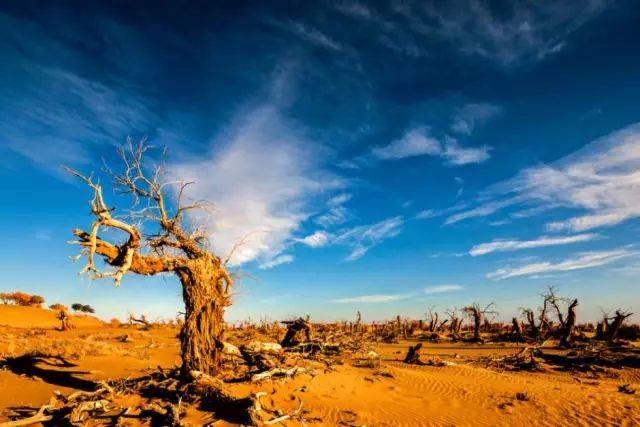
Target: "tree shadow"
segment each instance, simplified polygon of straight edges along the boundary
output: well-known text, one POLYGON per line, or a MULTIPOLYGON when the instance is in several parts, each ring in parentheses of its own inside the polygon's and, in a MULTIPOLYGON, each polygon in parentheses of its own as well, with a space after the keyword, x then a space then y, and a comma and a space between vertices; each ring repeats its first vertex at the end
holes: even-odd
POLYGON ((72 388, 84 391, 93 391, 96 387, 96 383, 92 381, 76 377, 75 375, 81 375, 88 374, 88 371, 66 370, 60 370, 66 368, 75 367, 76 365, 59 356, 47 356, 27 354, 15 357, 8 357, 0 362, 0 366, 18 375, 23 375, 32 378, 39 378, 48 383, 64 387, 72 388), (48 369, 41 365, 54 368, 48 369))

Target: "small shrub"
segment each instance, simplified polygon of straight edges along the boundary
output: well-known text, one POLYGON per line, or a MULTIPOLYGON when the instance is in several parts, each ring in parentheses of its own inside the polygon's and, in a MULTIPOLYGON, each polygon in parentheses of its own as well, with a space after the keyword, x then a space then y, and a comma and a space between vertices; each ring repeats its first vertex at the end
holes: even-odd
POLYGON ((66 312, 68 311, 68 307, 60 303, 56 303, 51 305, 48 308, 54 311, 62 311, 66 312))
POLYGON ((625 394, 635 394, 636 392, 636 390, 630 387, 630 384, 623 384, 618 387, 618 391, 625 394))
POLYGON ((45 301, 45 300, 42 296, 36 295, 31 295, 28 301, 28 305, 30 306, 34 306, 38 307, 42 305, 45 301))
POLYGON ((74 311, 78 312, 89 313, 95 313, 95 311, 90 305, 86 305, 78 303, 74 303, 71 307, 74 311))
POLYGON ((16 305, 23 306, 39 306, 44 303, 45 299, 41 296, 37 295, 31 295, 27 293, 18 291, 11 293, 0 293, 0 300, 5 304, 12 302, 16 305))

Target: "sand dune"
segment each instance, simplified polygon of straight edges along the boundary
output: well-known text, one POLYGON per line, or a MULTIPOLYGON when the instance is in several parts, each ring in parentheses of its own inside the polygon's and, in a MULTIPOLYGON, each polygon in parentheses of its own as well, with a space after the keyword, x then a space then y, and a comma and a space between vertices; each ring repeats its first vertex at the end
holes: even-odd
MULTIPOLYGON (((36 307, 28 307, 4 304, 0 304, 0 325, 18 328, 39 328, 52 329, 60 326, 60 320, 57 319, 57 312, 47 309, 36 307)), ((81 328, 101 326, 103 322, 94 316, 86 315, 71 315, 71 321, 73 326, 81 328)))

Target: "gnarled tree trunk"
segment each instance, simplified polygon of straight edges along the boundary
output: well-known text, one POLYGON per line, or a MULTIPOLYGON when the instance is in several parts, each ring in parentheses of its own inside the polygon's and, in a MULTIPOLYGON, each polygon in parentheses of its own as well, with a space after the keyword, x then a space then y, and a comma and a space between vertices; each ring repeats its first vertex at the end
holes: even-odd
POLYGON ((621 310, 616 310, 615 315, 612 322, 608 326, 606 333, 607 341, 612 344, 615 340, 622 325, 626 318, 630 317, 633 313, 628 313, 620 311, 621 310))
POLYGON ((574 299, 571 303, 568 308, 568 314, 566 320, 564 320, 562 329, 562 334, 559 345, 561 347, 569 347, 573 340, 573 334, 575 326, 576 319, 576 315, 575 308, 578 304, 578 300, 574 299))
POLYGON ((224 340, 224 311, 229 302, 225 289, 225 281, 226 273, 221 269, 217 259, 210 256, 204 256, 197 259, 188 261, 187 268, 177 272, 182 284, 185 309, 185 320, 180 333, 182 366, 181 371, 184 376, 188 376, 191 371, 196 370, 212 376, 216 375, 220 367, 222 344, 224 340))

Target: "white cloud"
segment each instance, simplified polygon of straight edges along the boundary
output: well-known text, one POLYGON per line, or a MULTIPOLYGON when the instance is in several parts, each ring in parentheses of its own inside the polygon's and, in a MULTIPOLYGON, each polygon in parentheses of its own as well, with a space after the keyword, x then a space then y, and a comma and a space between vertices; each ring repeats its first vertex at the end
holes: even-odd
POLYGON ((628 219, 640 217, 640 127, 640 123, 636 123, 594 141, 575 152, 549 165, 540 165, 523 170, 515 177, 491 187, 486 193, 489 200, 474 208, 451 216, 447 220, 448 224, 464 219, 489 215, 507 206, 525 203, 534 209, 527 211, 535 213, 558 207, 566 207, 583 210, 584 214, 548 224, 548 229, 552 231, 567 230, 578 232, 589 230, 599 227, 616 225, 628 219))
POLYGON ((195 199, 206 199, 214 204, 215 211, 212 216, 210 225, 211 243, 216 253, 225 257, 236 243, 244 239, 245 243, 235 252, 231 262, 236 265, 256 259, 267 262, 273 259, 285 249, 293 234, 308 216, 307 207, 310 198, 340 185, 336 178, 328 174, 318 162, 318 156, 312 150, 312 144, 297 130, 290 126, 273 106, 269 105, 257 109, 238 119, 230 129, 212 142, 212 153, 168 166, 169 180, 188 179, 195 181, 189 195, 195 199))
POLYGON ((454 132, 467 135, 471 135, 475 127, 479 124, 497 116, 502 113, 502 109, 500 106, 488 103, 471 103, 463 106, 456 111, 452 119, 451 130, 454 132))
POLYGON ((484 243, 473 246, 468 253, 473 256, 478 256, 488 254, 494 252, 515 251, 523 249, 535 248, 548 246, 563 245, 592 240, 598 237, 597 234, 579 234, 577 235, 561 237, 542 236, 534 240, 523 241, 519 240, 495 240, 489 243, 484 243))
POLYGON ((344 223, 349 220, 350 216, 351 216, 349 210, 342 205, 352 199, 352 195, 347 193, 341 193, 328 200, 327 205, 329 210, 315 218, 314 221, 319 225, 326 228, 344 223))
POLYGON ((449 164, 456 165, 462 165, 474 163, 480 163, 489 159, 490 157, 489 151, 490 147, 486 146, 478 147, 462 147, 455 138, 447 137, 444 144, 429 134, 429 129, 425 127, 418 127, 409 131, 401 138, 393 141, 389 144, 385 146, 373 148, 371 152, 373 157, 383 160, 396 160, 411 157, 427 155, 440 157, 446 160, 449 164))
POLYGON ((429 155, 436 156, 442 154, 442 148, 440 142, 429 135, 429 129, 425 127, 418 127, 407 132, 402 138, 392 141, 389 145, 382 147, 374 147, 371 154, 380 159, 388 160, 425 155, 429 155))
POLYGON ((345 230, 336 235, 332 243, 352 247, 351 252, 346 259, 350 261, 356 260, 362 257, 368 250, 389 238, 397 236, 401 231, 402 226, 404 222, 402 216, 397 216, 369 225, 364 225, 345 230))
POLYGON ((444 151, 443 156, 451 165, 462 165, 478 163, 482 163, 490 158, 490 147, 486 146, 476 147, 462 147, 454 138, 447 138, 444 151))
POLYGON ((433 209, 426 209, 419 212, 415 215, 415 219, 427 219, 436 217, 442 214, 440 212, 433 209))
POLYGON ((372 295, 364 295, 355 297, 335 299, 331 300, 331 302, 340 303, 382 303, 396 301, 406 299, 412 295, 408 294, 389 295, 381 294, 374 294, 372 295))
POLYGON ((508 199, 506 200, 494 201, 485 203, 477 207, 451 215, 446 219, 445 224, 452 224, 466 219, 487 216, 496 212, 505 207, 512 205, 517 202, 515 199, 508 199))
POLYGON ((280 255, 270 260, 259 265, 260 270, 261 269, 270 269, 280 265, 286 264, 290 263, 294 261, 294 257, 293 256, 288 254, 283 254, 285 255, 280 255))
POLYGON ((328 211, 314 219, 317 224, 325 228, 341 224, 347 221, 349 217, 349 213, 348 209, 343 206, 334 206, 336 207, 331 207, 328 211))
POLYGON ((341 193, 331 198, 327 203, 328 206, 333 207, 341 205, 352 199, 352 195, 348 193, 341 193))
POLYGON ((314 45, 330 50, 339 51, 343 48, 341 44, 329 36, 318 29, 297 21, 290 21, 285 23, 279 22, 272 22, 273 25, 284 29, 298 36, 303 40, 314 45))
POLYGON ((424 288, 424 292, 428 294, 434 294, 452 292, 463 290, 465 288, 459 285, 438 285, 440 286, 436 286, 428 287, 424 288))
POLYGON ((319 230, 305 237, 298 240, 299 242, 311 247, 321 247, 326 245, 329 241, 329 235, 327 232, 319 230))
POLYGON ((546 262, 533 263, 513 268, 503 268, 487 274, 487 278, 499 280, 509 278, 521 276, 541 275, 546 273, 570 271, 601 266, 625 258, 639 254, 636 252, 632 252, 625 248, 621 248, 608 251, 578 253, 576 258, 567 259, 558 263, 546 262))

